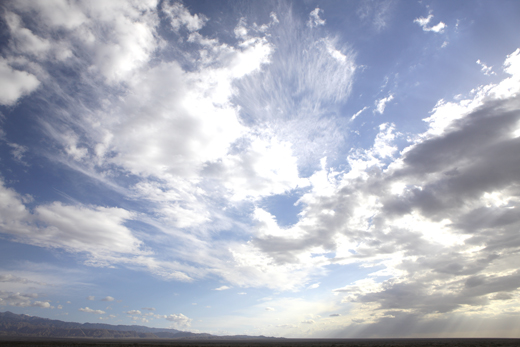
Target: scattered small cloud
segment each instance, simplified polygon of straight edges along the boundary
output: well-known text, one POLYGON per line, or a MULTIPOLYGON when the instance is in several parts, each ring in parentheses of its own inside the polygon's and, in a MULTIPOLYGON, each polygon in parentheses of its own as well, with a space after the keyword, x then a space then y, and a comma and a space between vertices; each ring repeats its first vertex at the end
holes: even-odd
POLYGON ((79 308, 78 310, 82 312, 97 314, 104 314, 107 312, 100 310, 95 310, 88 307, 84 307, 86 308, 79 308))
POLYGON ((338 317, 342 315, 338 313, 333 313, 335 314, 330 314, 329 317, 338 317))
POLYGON ((318 8, 315 8, 314 10, 310 12, 309 19, 307 23, 307 25, 311 28, 325 25, 325 20, 321 19, 319 16, 320 11, 322 12, 324 11, 318 8))
POLYGON ((142 314, 140 310, 132 310, 124 312, 129 315, 140 315, 142 314))
POLYGON ((231 288, 230 286, 223 285, 223 286, 213 289, 217 291, 227 290, 231 288))
POLYGON ((380 99, 375 102, 376 108, 377 109, 373 112, 379 112, 377 113, 383 114, 385 110, 387 103, 393 100, 394 98, 395 97, 391 94, 390 93, 387 97, 380 99))
POLYGON ((141 308, 141 310, 151 311, 155 311, 156 309, 153 307, 143 307, 145 308, 141 308))
POLYGON ((270 311, 275 311, 275 309, 271 307, 266 307, 265 310, 270 311))
POLYGON ((423 31, 432 31, 438 33, 440 33, 444 31, 444 30, 447 26, 444 22, 440 22, 434 26, 428 26, 431 20, 434 16, 430 13, 427 17, 420 17, 415 19, 414 22, 418 24, 422 27, 423 31))
POLYGON ((86 299, 92 301, 96 300, 95 299, 95 297, 93 296, 87 296, 86 299))
POLYGON ((319 287, 320 286, 320 282, 316 283, 313 284, 308 286, 307 289, 315 289, 319 287))
POLYGON ((177 328, 190 328, 192 319, 186 316, 181 313, 177 314, 171 314, 165 318, 167 320, 173 323, 172 327, 177 328))
POLYGON ((480 59, 476 61, 477 64, 481 66, 481 70, 484 74, 488 76, 495 75, 497 74, 493 71, 492 70, 493 67, 492 66, 488 66, 483 62, 480 59))
POLYGON ((114 298, 110 296, 106 296, 106 297, 101 300, 103 301, 110 302, 115 300, 114 298))

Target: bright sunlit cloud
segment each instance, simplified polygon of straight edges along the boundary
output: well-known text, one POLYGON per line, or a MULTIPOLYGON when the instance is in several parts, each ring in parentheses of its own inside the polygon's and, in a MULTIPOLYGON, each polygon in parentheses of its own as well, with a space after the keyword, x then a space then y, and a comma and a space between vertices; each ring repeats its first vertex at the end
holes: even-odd
POLYGON ((6 1, 1 12, 3 45, 0 60, 0 261, 0 310, 71 321, 134 324, 208 333, 297 337, 520 337, 518 328, 520 224, 520 45, 517 1, 467 3, 335 2, 252 2, 232 11, 229 2, 149 1, 126 2, 6 1))

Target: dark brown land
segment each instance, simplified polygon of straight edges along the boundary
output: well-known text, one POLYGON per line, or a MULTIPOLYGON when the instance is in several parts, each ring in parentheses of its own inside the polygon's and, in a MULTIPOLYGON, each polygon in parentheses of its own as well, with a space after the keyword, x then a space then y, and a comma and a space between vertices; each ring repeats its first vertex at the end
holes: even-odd
POLYGON ((152 340, 144 339, 68 339, 16 338, 4 337, 0 337, 0 346, 26 347, 43 346, 71 346, 85 347, 89 346, 96 347, 123 347, 127 346, 144 347, 170 346, 177 347, 185 346, 190 347, 344 347, 368 347, 383 346, 387 347, 394 346, 443 346, 447 347, 456 346, 467 347, 472 346, 476 347, 485 346, 520 346, 520 339, 480 338, 435 338, 413 339, 268 339, 228 340, 188 340, 156 339, 152 340))

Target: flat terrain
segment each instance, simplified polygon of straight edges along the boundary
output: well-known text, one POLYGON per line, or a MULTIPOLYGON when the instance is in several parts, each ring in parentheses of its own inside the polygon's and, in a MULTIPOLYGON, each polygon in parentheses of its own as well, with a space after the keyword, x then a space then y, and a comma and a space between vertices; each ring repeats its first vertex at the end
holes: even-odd
POLYGON ((127 346, 144 347, 171 346, 178 347, 182 346, 195 347, 311 347, 352 347, 357 346, 361 347, 390 346, 474 346, 476 347, 485 346, 520 346, 520 339, 500 339, 496 338, 482 339, 461 338, 457 339, 437 339, 433 338, 423 339, 273 339, 251 340, 215 340, 211 341, 193 340, 148 340, 142 339, 136 340, 132 339, 69 339, 13 338, 4 337, 0 339, 0 346, 26 347, 33 346, 76 346, 81 347, 85 346, 100 347, 122 347, 127 346))

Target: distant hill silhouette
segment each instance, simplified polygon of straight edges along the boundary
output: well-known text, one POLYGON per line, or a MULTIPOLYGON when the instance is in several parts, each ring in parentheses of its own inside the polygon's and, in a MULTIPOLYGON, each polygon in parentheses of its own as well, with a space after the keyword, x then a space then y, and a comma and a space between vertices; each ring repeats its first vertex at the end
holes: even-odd
POLYGON ((195 339, 199 340, 212 339, 231 339, 266 338, 263 336, 228 336, 222 337, 204 333, 193 333, 171 329, 151 328, 143 326, 133 325, 115 325, 95 323, 83 323, 67 322, 13 313, 8 311, 6 312, 0 312, 0 336, 23 337, 69 338, 144 338, 151 339, 160 338, 183 339, 195 339))

